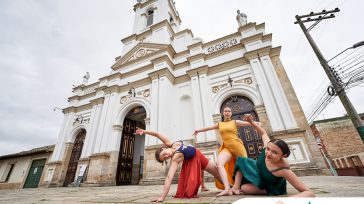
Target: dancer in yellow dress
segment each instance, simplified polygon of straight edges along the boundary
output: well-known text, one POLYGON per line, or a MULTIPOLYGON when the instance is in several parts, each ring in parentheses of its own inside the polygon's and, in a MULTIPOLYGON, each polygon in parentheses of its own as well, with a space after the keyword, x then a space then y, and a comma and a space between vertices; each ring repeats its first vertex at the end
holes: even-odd
POLYGON ((243 157, 247 157, 247 153, 242 140, 238 136, 238 127, 248 126, 252 125, 248 122, 239 120, 231 120, 232 113, 230 107, 226 106, 223 110, 224 121, 216 124, 210 127, 200 129, 196 129, 193 134, 195 137, 199 132, 203 132, 216 129, 220 129, 219 130, 223 143, 219 150, 219 153, 216 164, 221 178, 223 182, 223 184, 215 180, 216 187, 224 190, 217 195, 218 196, 232 195, 232 191, 230 185, 234 183, 232 178, 236 159, 237 156, 243 157))

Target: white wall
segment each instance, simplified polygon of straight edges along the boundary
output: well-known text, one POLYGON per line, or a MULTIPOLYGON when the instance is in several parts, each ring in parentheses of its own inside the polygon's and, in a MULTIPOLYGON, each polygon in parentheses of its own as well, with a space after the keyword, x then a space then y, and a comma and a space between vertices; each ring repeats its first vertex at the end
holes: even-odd
POLYGON ((2 165, 0 167, 0 177, 1 181, 5 180, 8 173, 7 169, 10 164, 15 164, 13 168, 12 172, 7 183, 24 183, 28 175, 28 172, 31 166, 33 160, 46 159, 48 160, 49 156, 50 158, 51 153, 47 153, 49 154, 43 154, 31 156, 22 157, 7 159, 2 161, 2 165))

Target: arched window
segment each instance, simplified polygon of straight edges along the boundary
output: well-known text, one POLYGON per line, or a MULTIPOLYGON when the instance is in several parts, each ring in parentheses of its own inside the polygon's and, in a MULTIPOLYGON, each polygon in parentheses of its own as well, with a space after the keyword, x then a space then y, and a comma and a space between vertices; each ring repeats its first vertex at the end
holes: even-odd
POLYGON ((153 24, 153 18, 154 10, 150 9, 147 11, 147 27, 153 24))

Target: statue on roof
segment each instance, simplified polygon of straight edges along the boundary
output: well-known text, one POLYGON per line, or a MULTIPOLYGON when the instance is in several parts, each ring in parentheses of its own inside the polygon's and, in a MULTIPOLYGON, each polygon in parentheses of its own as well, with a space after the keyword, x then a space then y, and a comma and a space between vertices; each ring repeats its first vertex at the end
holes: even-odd
POLYGON ((239 25, 239 26, 243 26, 247 24, 247 15, 243 13, 240 12, 240 10, 237 10, 237 15, 236 19, 239 25))
POLYGON ((88 79, 89 81, 90 76, 89 72, 86 72, 85 76, 83 76, 83 84, 86 85, 88 84, 88 79))

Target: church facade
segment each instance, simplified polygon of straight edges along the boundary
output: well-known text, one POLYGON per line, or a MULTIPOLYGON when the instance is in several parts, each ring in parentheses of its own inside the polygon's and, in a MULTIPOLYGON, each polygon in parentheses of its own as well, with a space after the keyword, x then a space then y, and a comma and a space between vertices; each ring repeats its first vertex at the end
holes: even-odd
MULTIPOLYGON (((213 125, 221 120, 221 110, 226 104, 232 108, 234 119, 241 119, 245 113, 252 114, 256 120, 261 122, 272 137, 285 140, 290 146, 292 154, 288 159, 294 171, 300 175, 316 175, 328 172, 300 105, 280 60, 280 47, 272 47, 272 34, 265 33, 265 25, 248 22, 245 14, 238 12, 236 19, 238 23, 236 32, 209 42, 195 37, 190 29, 180 30, 181 19, 172 0, 139 0, 134 6, 135 15, 133 33, 121 40, 123 44, 123 50, 120 56, 116 58, 110 74, 101 78, 95 83, 87 84, 87 75, 85 82, 73 89, 73 96, 69 97, 69 106, 63 109, 64 118, 52 157, 46 164, 46 173, 42 185, 47 186, 68 186, 81 178, 82 185, 95 186, 162 183, 168 169, 168 165, 163 166, 154 159, 154 151, 162 144, 155 137, 134 135, 136 127, 148 129, 164 133, 173 141, 182 140, 194 144, 210 159, 215 162, 220 141, 218 132, 211 132, 200 133, 196 139, 192 136, 194 129, 213 125)), ((249 157, 256 158, 262 148, 261 138, 251 127, 239 128, 239 137, 244 141, 249 157)))

